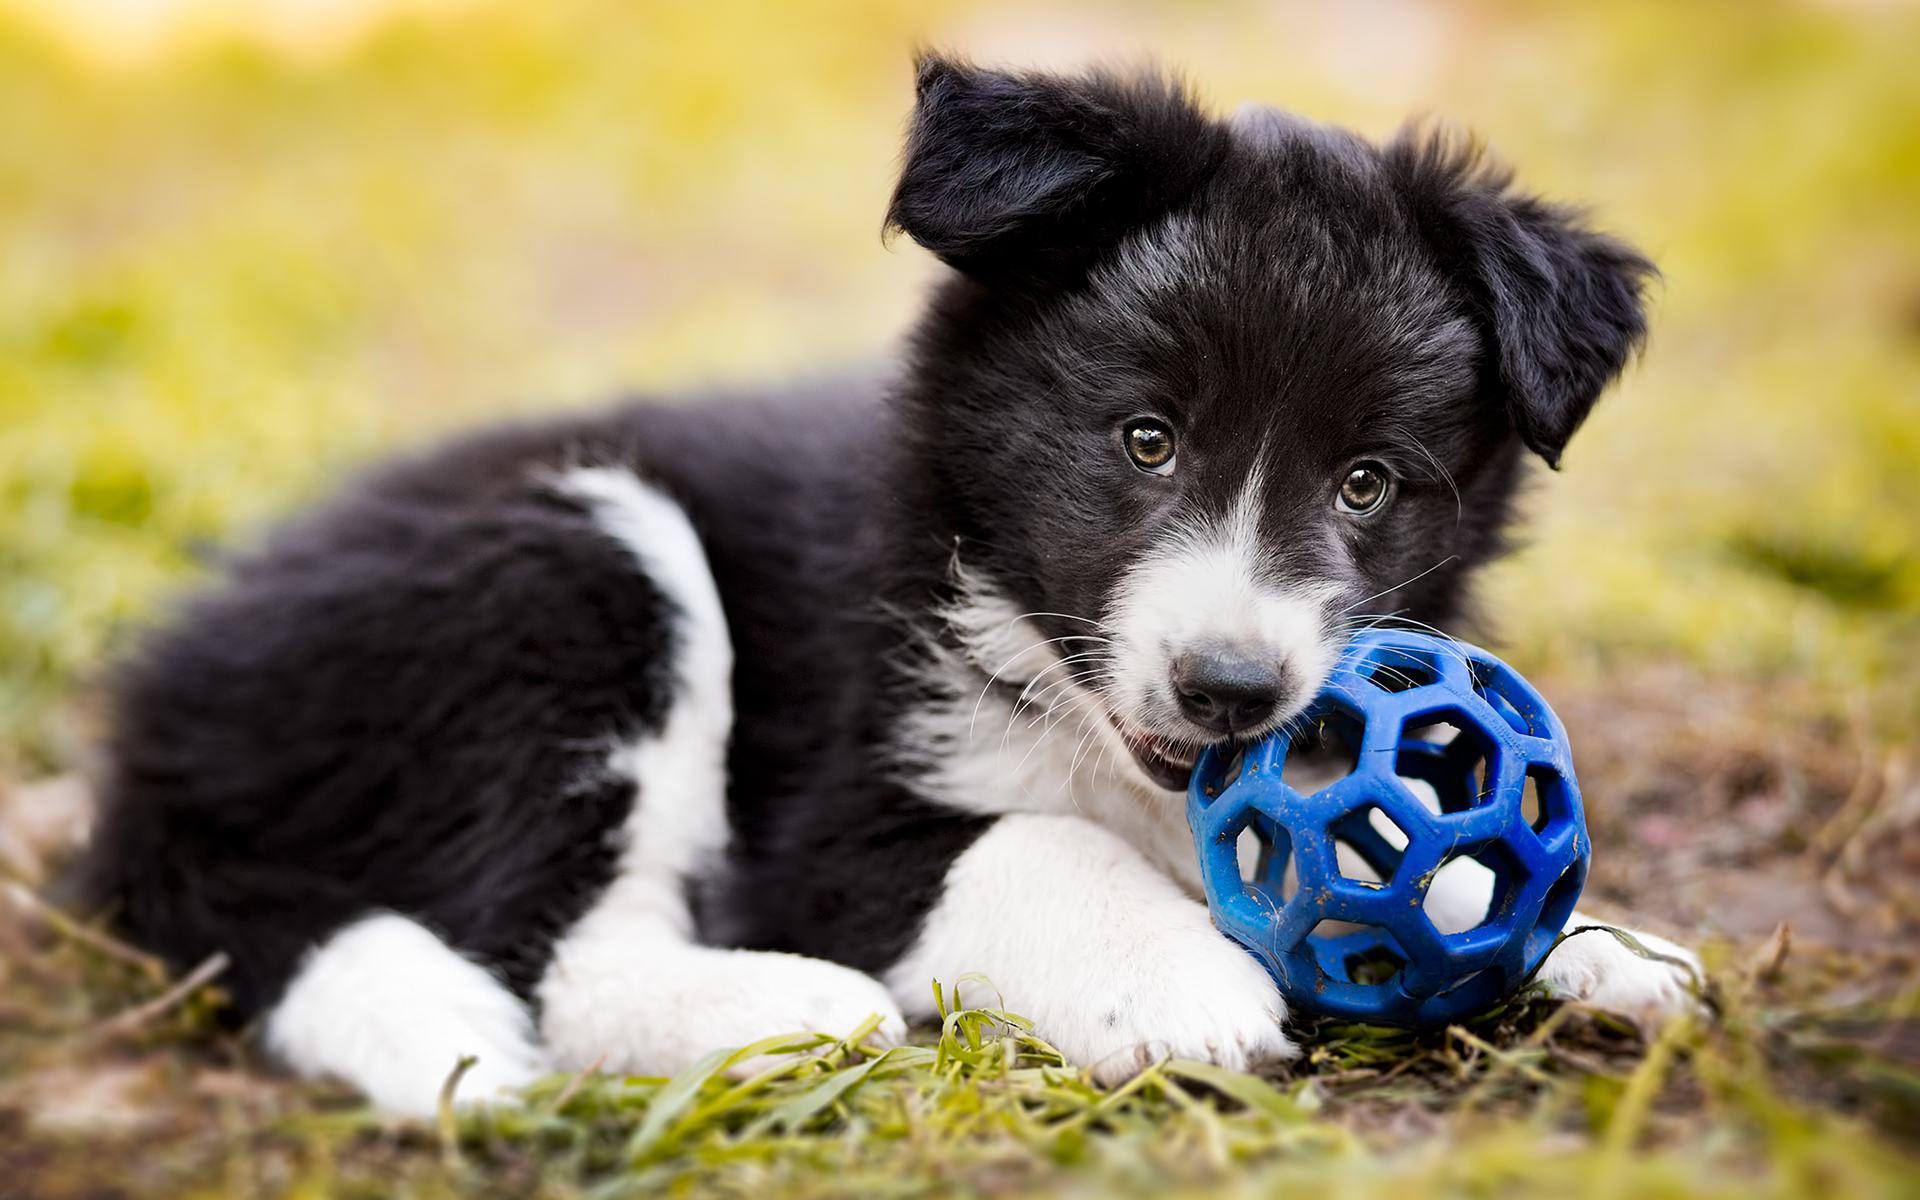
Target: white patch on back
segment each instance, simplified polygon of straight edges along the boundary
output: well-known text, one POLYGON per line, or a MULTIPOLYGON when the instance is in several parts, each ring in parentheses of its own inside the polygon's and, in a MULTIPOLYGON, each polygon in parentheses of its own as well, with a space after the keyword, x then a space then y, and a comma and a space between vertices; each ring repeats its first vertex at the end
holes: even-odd
POLYGON ((560 482, 560 490, 590 502, 596 524, 630 550, 643 571, 680 612, 675 663, 676 694, 663 728, 613 752, 609 766, 635 779, 636 795, 617 876, 594 907, 556 944, 552 963, 538 986, 543 1034, 559 1062, 576 1069, 603 1059, 608 1070, 671 1074, 708 1051, 782 1033, 812 1031, 844 1035, 874 1012, 886 1018, 883 1036, 904 1037, 904 1027, 886 992, 873 978, 839 965, 790 955, 697 946, 685 892, 691 879, 716 865, 726 845, 726 750, 732 722, 731 685, 732 650, 722 605, 697 534, 677 503, 622 468, 572 470, 560 482))
POLYGON ((442 1086, 463 1055, 478 1059, 461 1080, 456 1098, 462 1102, 483 1101, 528 1084, 551 1068, 536 1046, 526 1008, 486 969, 466 959, 416 922, 387 912, 352 923, 309 952, 284 995, 265 1020, 264 1040, 269 1052, 306 1077, 336 1077, 357 1086, 377 1107, 401 1114, 428 1116, 435 1112, 442 1086))
POLYGON ((649 912, 667 920, 685 937, 693 934, 684 896, 685 879, 713 863, 726 846, 726 752, 732 724, 731 679, 733 653, 724 610, 697 534, 678 503, 623 468, 584 468, 566 473, 557 489, 590 504, 595 524, 632 553, 640 569, 678 611, 675 643, 674 695, 664 727, 612 752, 609 768, 637 782, 637 797, 626 826, 627 842, 616 877, 600 905, 634 913, 649 912))

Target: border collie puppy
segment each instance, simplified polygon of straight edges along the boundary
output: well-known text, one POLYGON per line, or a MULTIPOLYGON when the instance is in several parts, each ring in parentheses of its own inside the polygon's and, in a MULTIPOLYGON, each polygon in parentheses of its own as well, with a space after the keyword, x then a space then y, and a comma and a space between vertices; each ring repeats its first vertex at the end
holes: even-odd
MULTIPOLYGON (((875 1012, 890 1038, 933 1009, 931 982, 979 972, 1071 1060, 1114 1082, 1165 1052, 1243 1069, 1291 1056, 1283 1000, 1260 964, 1210 925, 1182 804, 1197 749, 1271 732, 1311 701, 1352 629, 1385 614, 1445 625, 1475 567, 1497 553, 1527 452, 1552 463, 1642 337, 1646 260, 1560 209, 1517 193, 1470 149, 1413 131, 1384 146, 1265 108, 1217 121, 1157 76, 1007 74, 927 56, 889 222, 949 264, 894 380, 605 413, 490 431, 376 471, 235 567, 118 676, 103 817, 90 866, 95 898, 177 969, 225 950, 233 1005, 295 1071, 342 1077, 391 1110, 427 1112, 459 1055, 478 1055, 461 1095, 479 1099, 558 1067, 670 1074, 710 1050, 792 1030, 844 1033, 875 1012)), ((1687 1003, 1685 972, 1592 936, 1567 942, 1544 976, 1595 1002, 1656 1014, 1687 1003)))

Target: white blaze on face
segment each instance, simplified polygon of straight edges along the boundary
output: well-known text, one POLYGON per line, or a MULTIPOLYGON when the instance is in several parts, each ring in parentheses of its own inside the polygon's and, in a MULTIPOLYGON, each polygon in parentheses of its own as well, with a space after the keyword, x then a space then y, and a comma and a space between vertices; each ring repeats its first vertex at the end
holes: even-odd
POLYGON ((1211 737, 1183 717, 1172 679, 1173 665, 1185 655, 1227 649, 1279 670, 1291 690, 1274 716, 1282 720, 1303 706, 1324 681, 1339 656, 1338 623, 1333 610, 1342 589, 1331 583, 1278 583, 1280 555, 1261 538, 1258 526, 1260 478, 1255 474, 1225 518, 1208 522, 1190 521, 1174 526, 1121 578, 1107 623, 1112 636, 1112 698, 1118 718, 1150 734, 1190 745, 1211 737))

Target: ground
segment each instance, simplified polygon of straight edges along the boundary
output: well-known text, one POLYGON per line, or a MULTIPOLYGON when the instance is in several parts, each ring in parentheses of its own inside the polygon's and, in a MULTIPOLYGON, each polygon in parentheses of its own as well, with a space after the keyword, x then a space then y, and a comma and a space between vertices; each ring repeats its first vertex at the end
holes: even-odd
MULTIPOLYGON (((1306 1059, 1264 1080, 1171 1061, 1113 1093, 1093 1088, 1001 1013, 959 1013, 908 1049, 876 1054, 837 1044, 742 1084, 698 1068, 674 1081, 560 1076, 533 1090, 524 1108, 420 1124, 382 1120, 339 1088, 293 1082, 263 1063, 247 1038, 212 1019, 217 984, 185 991, 137 953, 11 888, 0 918, 7 1000, 0 1015, 0 1170, 19 1196, 586 1195, 1159 1194, 1173 1186, 1196 1195, 1267 1195, 1298 1182, 1358 1195, 1475 1193, 1896 1196, 1920 1194, 1920 1163, 1907 1155, 1920 1130, 1919 824, 1897 760, 1856 743, 1847 729, 1776 695, 1719 693, 1725 727, 1702 726, 1669 741, 1612 718, 1620 709, 1655 714, 1708 682, 1663 671, 1603 693, 1549 689, 1570 721, 1589 789, 1632 800, 1595 813, 1596 868, 1590 891, 1604 914, 1659 914, 1648 924, 1703 943, 1712 969, 1711 1012, 1652 1035, 1612 1015, 1529 996, 1459 1028, 1425 1034, 1305 1022, 1306 1059), (1620 853, 1653 839, 1662 854, 1620 853)), ((13 866, 32 878, 21 848, 64 844, 84 791, 65 778, 13 793, 13 866)))
POLYGON ((0 1196, 1162 1194, 1920 1195, 1920 533, 1920 27, 1913 4, 1628 0, 1550 7, 1481 0, 1148 4, 723 0, 431 0, 321 5, 0 0, 0 824, 0 1196), (216 1017, 218 976, 175 981, 63 903, 59 872, 87 823, 101 672, 231 551, 374 455, 482 419, 643 390, 790 377, 887 353, 934 265, 878 231, 920 42, 1021 62, 1157 56, 1222 108, 1252 97, 1384 135, 1409 113, 1463 120, 1520 166, 1521 179, 1646 248, 1662 268, 1650 345, 1552 474, 1534 480, 1520 549, 1489 576, 1475 633, 1537 682, 1568 724, 1596 841, 1591 906, 1701 946, 1712 969, 1709 1012, 1658 1034, 1539 995, 1436 1034, 1309 1026, 1310 1057, 1264 1082, 1170 1061, 1117 1093, 1092 1090, 1003 1014, 964 1013, 886 1056, 829 1045, 758 1081, 553 1079, 518 1108, 417 1126, 381 1120, 338 1089, 287 1081, 216 1017))

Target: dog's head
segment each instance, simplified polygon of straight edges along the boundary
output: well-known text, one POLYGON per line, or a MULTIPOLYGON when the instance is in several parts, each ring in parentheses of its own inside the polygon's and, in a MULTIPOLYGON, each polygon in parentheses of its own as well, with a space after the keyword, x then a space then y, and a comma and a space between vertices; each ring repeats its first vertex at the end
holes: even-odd
POLYGON ((970 574, 1072 654, 1076 685, 1096 697, 1145 772, 1164 787, 1182 787, 1197 746, 1271 731, 1311 701, 1352 627, 1384 615, 1439 624, 1456 615, 1470 569, 1497 553, 1524 449, 1552 463, 1641 339, 1647 261, 1562 210, 1521 195, 1469 145, 1413 130, 1382 146, 1265 108, 1214 121, 1159 76, 1009 74, 927 56, 890 222, 956 268, 918 331, 903 403, 918 465, 970 574))

